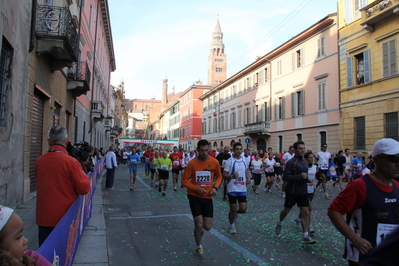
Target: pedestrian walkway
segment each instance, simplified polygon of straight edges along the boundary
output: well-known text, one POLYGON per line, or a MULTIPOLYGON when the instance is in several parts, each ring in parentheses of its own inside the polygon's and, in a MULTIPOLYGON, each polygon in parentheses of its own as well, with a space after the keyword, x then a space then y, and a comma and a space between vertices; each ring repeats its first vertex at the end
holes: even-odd
MULTIPOLYGON (((75 266, 91 265, 96 266, 102 266, 109 265, 108 258, 106 231, 103 208, 102 207, 102 197, 101 184, 105 171, 100 177, 97 183, 95 192, 93 196, 93 206, 91 219, 90 219, 81 239, 73 264, 75 266)), ((24 235, 28 240, 28 249, 32 250, 36 250, 39 248, 38 243, 38 228, 35 222, 36 197, 32 197, 29 201, 19 206, 14 211, 20 216, 24 223, 24 235)))

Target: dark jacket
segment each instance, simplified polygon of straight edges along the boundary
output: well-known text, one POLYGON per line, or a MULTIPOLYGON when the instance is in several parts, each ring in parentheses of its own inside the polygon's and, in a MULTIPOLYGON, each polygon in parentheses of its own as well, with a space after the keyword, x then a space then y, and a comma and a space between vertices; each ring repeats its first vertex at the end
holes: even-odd
POLYGON ((308 173, 308 165, 307 161, 305 161, 303 157, 296 155, 286 163, 285 168, 283 175, 283 180, 287 182, 285 189, 286 193, 296 194, 300 195, 307 194, 307 187, 308 179, 304 179, 301 174, 304 173, 308 173))

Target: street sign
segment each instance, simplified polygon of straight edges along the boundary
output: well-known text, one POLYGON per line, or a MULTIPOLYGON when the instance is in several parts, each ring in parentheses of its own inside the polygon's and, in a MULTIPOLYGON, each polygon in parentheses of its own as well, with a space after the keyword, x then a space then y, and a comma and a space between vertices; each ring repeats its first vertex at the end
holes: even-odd
POLYGON ((190 146, 192 143, 192 141, 189 140, 188 143, 190 146))
POLYGON ((247 138, 244 140, 246 144, 249 144, 250 143, 250 139, 248 138, 247 138))

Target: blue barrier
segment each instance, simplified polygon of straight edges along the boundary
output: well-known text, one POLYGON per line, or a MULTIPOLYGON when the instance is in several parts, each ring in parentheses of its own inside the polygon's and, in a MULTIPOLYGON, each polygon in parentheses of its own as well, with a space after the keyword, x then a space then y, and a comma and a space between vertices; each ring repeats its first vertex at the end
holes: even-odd
POLYGON ((44 257, 55 266, 68 266, 72 265, 81 238, 84 230, 91 216, 93 195, 95 191, 97 179, 104 169, 104 157, 101 160, 97 162, 94 168, 94 171, 89 173, 88 176, 91 184, 91 188, 89 193, 85 195, 80 195, 67 212, 38 250, 37 252, 44 257))

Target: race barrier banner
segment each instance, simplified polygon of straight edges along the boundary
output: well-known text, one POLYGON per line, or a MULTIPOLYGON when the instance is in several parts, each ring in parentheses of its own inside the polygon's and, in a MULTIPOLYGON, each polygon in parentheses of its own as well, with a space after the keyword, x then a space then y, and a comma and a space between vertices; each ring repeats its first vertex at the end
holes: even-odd
POLYGON ((89 173, 88 176, 90 180, 91 186, 90 192, 85 195, 80 195, 62 219, 57 225, 49 236, 38 250, 37 252, 43 256, 55 266, 68 266, 72 265, 81 237, 88 222, 91 217, 92 207, 92 199, 96 186, 97 179, 104 169, 104 158, 97 162, 94 168, 94 171, 89 173))

